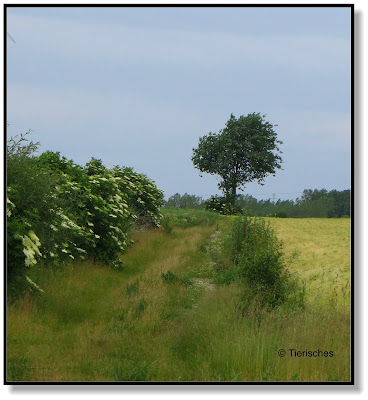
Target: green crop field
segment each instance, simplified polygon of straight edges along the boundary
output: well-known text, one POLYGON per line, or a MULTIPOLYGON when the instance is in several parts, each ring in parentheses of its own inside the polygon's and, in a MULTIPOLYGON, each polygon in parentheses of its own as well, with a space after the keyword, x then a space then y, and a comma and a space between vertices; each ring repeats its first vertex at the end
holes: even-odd
POLYGON ((230 260, 223 245, 234 217, 218 217, 206 212, 192 211, 178 211, 174 217, 174 211, 168 211, 166 224, 174 223, 170 232, 158 228, 136 231, 133 236, 135 243, 120 257, 125 268, 115 271, 101 263, 89 261, 73 262, 62 268, 34 270, 31 278, 43 289, 43 293, 29 293, 7 307, 7 372, 9 381, 207 381, 270 381, 350 381, 350 219, 268 219, 283 244, 286 266, 305 285, 306 295, 304 309, 277 307, 270 311, 256 311, 242 314, 240 307, 244 290, 242 281, 234 281, 227 284, 217 284, 215 279, 219 268, 229 268, 230 260), (307 351, 320 351, 322 355, 309 357, 307 351), (305 352, 302 356, 293 355, 289 349, 305 352), (283 348, 287 353, 283 358, 277 353, 283 348), (323 356, 324 351, 334 355, 323 356))

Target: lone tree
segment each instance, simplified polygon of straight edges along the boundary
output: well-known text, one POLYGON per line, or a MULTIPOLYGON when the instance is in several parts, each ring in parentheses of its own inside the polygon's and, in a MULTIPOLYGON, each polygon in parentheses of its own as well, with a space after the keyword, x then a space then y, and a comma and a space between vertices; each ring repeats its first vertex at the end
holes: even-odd
POLYGON ((240 116, 237 120, 232 113, 224 129, 220 130, 218 134, 211 132, 199 139, 198 149, 193 149, 192 161, 195 167, 202 172, 220 176, 221 180, 218 186, 224 193, 228 202, 234 206, 237 188, 241 189, 247 182, 258 181, 262 186, 265 177, 269 174, 275 175, 276 169, 281 169, 282 160, 280 156, 281 152, 278 146, 283 143, 277 139, 277 133, 272 129, 276 126, 264 120, 265 116, 258 113, 252 113, 245 116, 240 116))

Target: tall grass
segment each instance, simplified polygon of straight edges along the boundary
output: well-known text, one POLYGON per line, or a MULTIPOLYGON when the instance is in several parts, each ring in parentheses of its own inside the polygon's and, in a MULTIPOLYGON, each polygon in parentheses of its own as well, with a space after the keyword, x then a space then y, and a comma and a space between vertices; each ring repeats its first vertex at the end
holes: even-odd
POLYGON ((350 318, 348 312, 342 312, 335 309, 328 311, 307 306, 305 310, 294 312, 281 308, 263 313, 260 320, 258 315, 248 314, 246 318, 239 318, 238 299, 243 289, 237 284, 233 283, 228 286, 223 286, 201 298, 197 308, 187 313, 183 322, 185 335, 176 339, 176 348, 180 345, 187 355, 184 365, 180 371, 184 380, 227 381, 346 381, 350 379, 350 318), (333 351, 333 357, 303 357, 291 356, 289 348, 301 351, 333 351), (285 357, 279 357, 278 352, 281 348, 287 351, 285 357))
POLYGON ((126 268, 122 271, 114 271, 103 265, 89 262, 71 264, 66 268, 56 270, 38 271, 37 279, 45 293, 29 295, 8 306, 7 330, 8 360, 8 380, 48 381, 91 380, 120 380, 124 381, 154 379, 155 373, 150 364, 157 366, 167 362, 164 350, 160 344, 157 349, 151 344, 160 341, 161 335, 171 337, 176 335, 176 322, 195 302, 202 290, 196 286, 188 287, 178 282, 171 284, 162 279, 162 274, 170 270, 177 274, 187 274, 186 270, 201 269, 206 253, 195 254, 198 250, 198 243, 208 236, 212 229, 208 227, 186 229, 178 228, 177 235, 169 236, 159 230, 137 232, 134 238, 136 244, 121 257, 126 268))
POLYGON ((329 308, 308 300, 304 308, 290 308, 287 303, 271 309, 249 309, 245 317, 241 301, 245 288, 242 278, 229 280, 228 285, 218 285, 214 283, 220 271, 231 271, 232 259, 226 245, 234 218, 222 217, 215 226, 201 225, 190 227, 175 227, 175 235, 169 235, 160 229, 135 232, 135 244, 122 257, 125 267, 123 271, 116 271, 99 264, 88 262, 70 264, 68 268, 38 273, 37 279, 44 292, 26 296, 7 308, 8 379, 14 381, 248 381, 346 381, 350 379, 350 310, 341 308, 335 294, 326 292, 323 304, 330 304, 329 308), (333 351, 333 357, 300 357, 290 355, 289 349, 333 351), (278 355, 280 348, 288 352, 283 358, 278 355), (177 278, 163 279, 163 275, 177 278))

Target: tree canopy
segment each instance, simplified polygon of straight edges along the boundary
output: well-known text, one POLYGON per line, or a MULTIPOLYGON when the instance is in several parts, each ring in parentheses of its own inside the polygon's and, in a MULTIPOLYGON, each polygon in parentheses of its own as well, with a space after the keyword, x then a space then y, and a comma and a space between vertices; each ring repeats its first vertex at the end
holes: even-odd
POLYGON ((264 119, 265 115, 258 113, 252 113, 245 116, 240 116, 237 120, 232 113, 223 130, 216 133, 211 132, 199 139, 198 149, 193 148, 192 162, 196 168, 203 172, 220 176, 221 180, 218 186, 223 191, 230 202, 234 204, 237 187, 241 189, 246 183, 256 181, 262 185, 265 177, 270 174, 275 174, 276 170, 281 168, 282 158, 278 155, 282 153, 278 146, 283 143, 277 139, 277 135, 272 124, 264 119))

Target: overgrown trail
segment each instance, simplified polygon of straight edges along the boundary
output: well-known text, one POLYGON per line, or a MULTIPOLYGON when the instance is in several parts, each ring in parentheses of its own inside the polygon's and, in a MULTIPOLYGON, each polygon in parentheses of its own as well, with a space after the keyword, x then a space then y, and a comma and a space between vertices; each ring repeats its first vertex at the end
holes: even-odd
POLYGON ((14 374, 13 379, 46 380, 143 380, 153 378, 151 364, 160 364, 161 379, 178 379, 180 375, 172 376, 172 367, 168 364, 178 337, 182 336, 184 331, 182 320, 185 314, 197 305, 199 299, 211 285, 209 279, 211 272, 211 260, 208 252, 204 251, 206 242, 215 229, 215 226, 177 228, 171 236, 159 229, 139 232, 134 235, 135 243, 122 257, 125 267, 121 272, 86 262, 55 273, 44 273, 35 278, 45 293, 37 298, 26 296, 21 303, 8 309, 9 372, 14 374), (161 274, 168 274, 178 279, 164 280, 161 274), (18 365, 25 365, 20 370, 18 365))
POLYGON ((181 273, 187 273, 188 267, 193 263, 193 268, 197 268, 198 264, 206 261, 207 256, 200 252, 200 246, 216 228, 207 226, 205 227, 177 228, 171 236, 162 231, 156 230, 137 232, 135 236, 135 243, 131 249, 121 258, 125 266, 123 274, 136 276, 143 272, 161 275, 160 274, 169 270, 181 273))
MULTIPOLYGON (((25 296, 17 303, 7 307, 7 331, 8 379, 16 381, 157 381, 250 381, 321 381, 350 379, 350 312, 337 307, 327 309, 310 306, 300 311, 284 309, 258 313, 248 310, 246 316, 242 313, 243 283, 239 280, 226 285, 216 285, 213 280, 218 270, 230 265, 221 249, 222 238, 233 219, 224 217, 211 224, 183 228, 175 227, 173 233, 169 234, 157 229, 135 233, 135 243, 122 257, 125 267, 121 272, 93 262, 75 263, 59 269, 34 271, 32 278, 45 292, 25 296), (292 346, 311 350, 320 349, 334 352, 334 357, 305 358, 301 357, 278 357, 278 349, 288 349, 292 346)), ((183 212, 176 220, 186 218, 183 212)), ((193 212, 193 218, 201 218, 193 212)))

